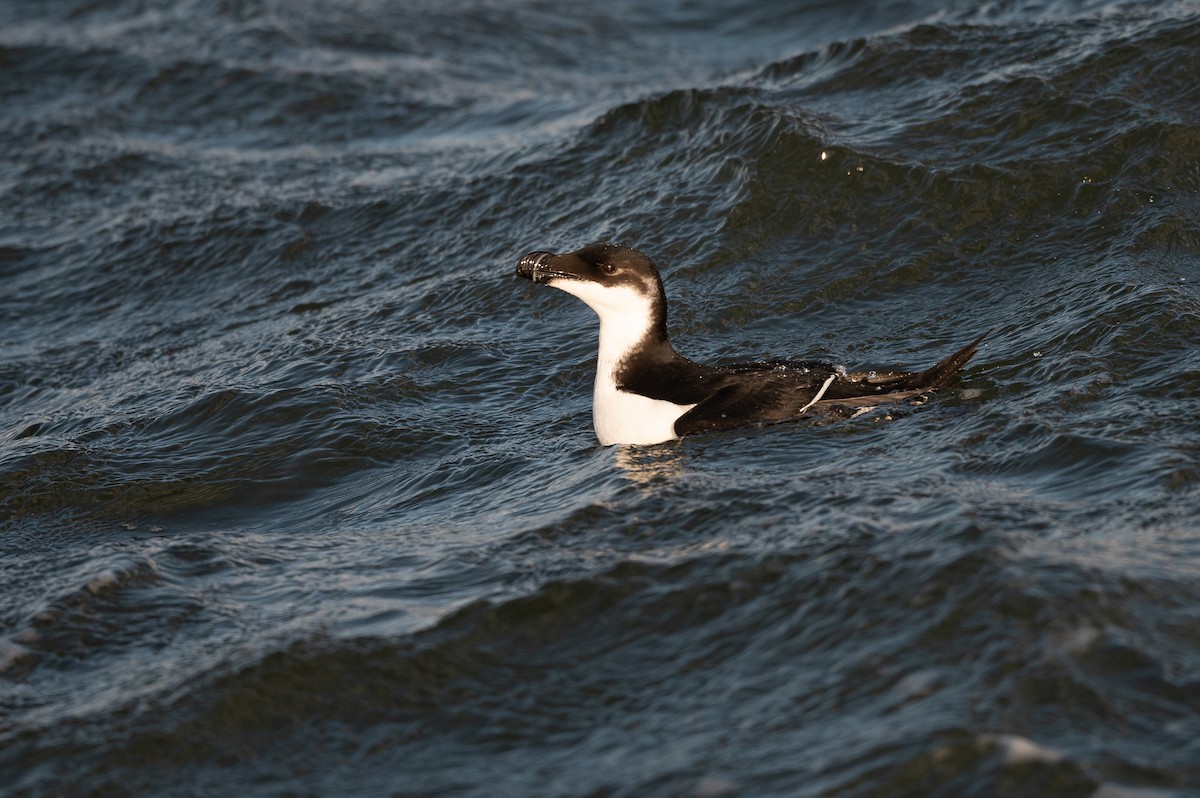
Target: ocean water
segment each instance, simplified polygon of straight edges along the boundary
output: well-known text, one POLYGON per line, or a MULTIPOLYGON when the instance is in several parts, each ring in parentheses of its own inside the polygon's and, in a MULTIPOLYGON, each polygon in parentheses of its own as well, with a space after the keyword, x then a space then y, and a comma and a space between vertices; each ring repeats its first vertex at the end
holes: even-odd
POLYGON ((306 0, 8 0, 0 9, 0 793, 16 796, 1053 796, 1165 798, 1200 795, 1200 9, 1195 2, 621 2, 306 0), (854 366, 923 367, 988 329, 991 335, 959 381, 929 401, 822 427, 799 423, 696 436, 652 447, 599 447, 589 418, 596 318, 571 296, 513 278, 517 258, 533 249, 569 250, 600 239, 634 244, 660 261, 671 304, 670 333, 681 352, 705 362, 817 356, 854 366))

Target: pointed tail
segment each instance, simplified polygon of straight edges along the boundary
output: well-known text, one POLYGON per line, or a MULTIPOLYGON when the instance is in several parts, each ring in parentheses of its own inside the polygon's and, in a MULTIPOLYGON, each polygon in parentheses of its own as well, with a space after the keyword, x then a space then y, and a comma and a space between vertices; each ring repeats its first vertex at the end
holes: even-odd
POLYGON ((974 355, 982 342, 990 332, 989 330, 960 350, 945 358, 926 370, 912 375, 906 381, 907 387, 924 391, 938 388, 946 384, 974 355))

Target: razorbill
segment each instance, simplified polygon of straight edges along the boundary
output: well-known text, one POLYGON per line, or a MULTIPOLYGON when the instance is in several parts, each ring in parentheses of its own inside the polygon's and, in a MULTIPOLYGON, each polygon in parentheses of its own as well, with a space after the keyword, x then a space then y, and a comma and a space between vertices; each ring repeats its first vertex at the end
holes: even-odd
POLYGON ((515 275, 554 287, 580 298, 598 314, 600 322, 598 359, 593 398, 593 422, 600 444, 655 444, 694 432, 730 428, 746 424, 780 422, 817 412, 849 415, 872 406, 912 399, 944 385, 974 354, 984 336, 922 372, 880 371, 850 372, 828 363, 811 361, 760 362, 712 367, 698 364, 678 354, 668 341, 666 299, 660 274, 653 261, 641 251, 625 246, 600 242, 570 253, 531 252, 519 260, 515 275))

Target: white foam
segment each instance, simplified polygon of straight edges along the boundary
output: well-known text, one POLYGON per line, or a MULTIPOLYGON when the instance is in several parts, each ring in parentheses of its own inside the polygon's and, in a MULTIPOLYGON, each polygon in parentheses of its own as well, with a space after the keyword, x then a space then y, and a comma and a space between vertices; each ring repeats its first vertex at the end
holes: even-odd
POLYGON ((6 638, 0 637, 0 673, 4 673, 18 661, 31 653, 29 649, 22 645, 6 638))
POLYGON ((1040 745, 1027 738, 1016 735, 1000 734, 986 734, 980 736, 979 741, 983 744, 996 747, 1003 753, 1005 765, 1018 765, 1034 763, 1044 763, 1051 764, 1059 762, 1064 758, 1061 751, 1040 745))

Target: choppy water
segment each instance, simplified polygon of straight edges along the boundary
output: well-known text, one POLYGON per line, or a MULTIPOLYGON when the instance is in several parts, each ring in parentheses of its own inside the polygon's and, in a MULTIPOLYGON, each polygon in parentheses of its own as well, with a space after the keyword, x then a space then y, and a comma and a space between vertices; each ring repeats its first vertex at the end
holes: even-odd
POLYGON ((1200 11, 1195 2, 551 3, 218 0, 16 0, 0 5, 0 780, 10 795, 797 796, 1178 796, 1200 794, 1200 11), (530 249, 569 249, 604 238, 639 245, 664 265, 676 345, 701 361, 817 356, 853 365, 924 366, 989 327, 993 333, 958 385, 927 405, 831 426, 788 425, 701 436, 650 448, 599 448, 589 418, 595 317, 571 297, 512 278, 516 258, 530 249))

